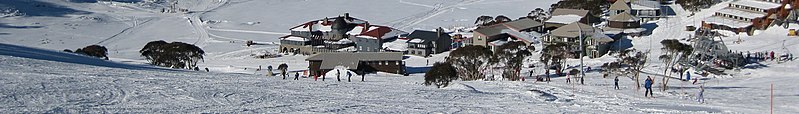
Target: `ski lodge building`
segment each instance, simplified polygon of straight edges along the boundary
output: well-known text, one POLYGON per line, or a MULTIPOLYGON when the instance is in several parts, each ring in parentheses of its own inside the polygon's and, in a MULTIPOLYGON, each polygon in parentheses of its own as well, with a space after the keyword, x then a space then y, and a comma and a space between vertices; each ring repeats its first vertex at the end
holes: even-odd
POLYGON ((706 18, 702 22, 702 28, 711 29, 718 29, 731 31, 737 33, 744 32, 751 36, 754 30, 763 30, 773 24, 780 24, 787 19, 793 7, 795 7, 797 0, 739 0, 729 3, 728 7, 727 7, 717 11, 713 16, 706 18))

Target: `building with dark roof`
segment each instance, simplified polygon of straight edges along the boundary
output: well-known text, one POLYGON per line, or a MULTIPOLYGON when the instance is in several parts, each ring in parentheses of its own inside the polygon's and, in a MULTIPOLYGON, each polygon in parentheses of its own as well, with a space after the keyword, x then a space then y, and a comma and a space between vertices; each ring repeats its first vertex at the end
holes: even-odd
POLYGON ((450 35, 444 32, 442 28, 440 28, 435 31, 416 30, 414 31, 406 37, 409 40, 405 43, 408 43, 407 53, 409 54, 427 57, 432 54, 436 54, 450 50, 452 40, 450 35))
POLYGON ((383 72, 401 74, 404 72, 403 53, 397 52, 360 52, 356 53, 348 52, 335 52, 331 53, 322 53, 313 55, 307 58, 306 61, 309 61, 309 70, 312 75, 319 75, 329 71, 338 67, 343 67, 361 74, 368 72, 383 72))

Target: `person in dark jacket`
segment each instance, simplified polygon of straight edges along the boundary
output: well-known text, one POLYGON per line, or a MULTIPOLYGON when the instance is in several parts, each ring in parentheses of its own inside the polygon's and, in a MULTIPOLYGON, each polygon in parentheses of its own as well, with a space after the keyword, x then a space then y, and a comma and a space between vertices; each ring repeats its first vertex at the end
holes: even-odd
POLYGON ((338 81, 340 82, 341 81, 340 78, 340 70, 337 69, 336 72, 336 76, 338 81))
POLYGON ((300 75, 299 74, 298 72, 295 72, 295 76, 294 80, 298 80, 300 75))
POLYGON ((619 85, 618 81, 619 83, 618 75, 614 80, 614 88, 618 90, 619 89, 620 89, 619 85))
POLYGON ((651 87, 654 82, 653 81, 651 77, 649 75, 645 81, 645 85, 644 85, 646 90, 645 93, 645 97, 652 97, 653 95, 652 96, 652 91, 651 87))
POLYGON ((347 74, 348 78, 348 82, 351 82, 351 79, 352 73, 348 71, 347 74))

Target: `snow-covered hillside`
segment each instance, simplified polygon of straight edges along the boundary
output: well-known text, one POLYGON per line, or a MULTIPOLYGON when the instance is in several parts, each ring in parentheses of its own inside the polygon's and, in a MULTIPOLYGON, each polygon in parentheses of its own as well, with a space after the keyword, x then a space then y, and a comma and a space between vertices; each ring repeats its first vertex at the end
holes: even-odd
MULTIPOLYGON (((555 77, 552 83, 503 81, 456 81, 449 87, 441 89, 422 85, 423 73, 404 76, 380 73, 367 75, 366 82, 360 82, 360 76, 354 76, 353 82, 337 82, 334 77, 329 77, 323 82, 304 77, 297 81, 265 76, 266 70, 255 71, 258 67, 276 66, 283 63, 289 64, 289 72, 308 69, 305 55, 284 55, 278 58, 256 59, 253 54, 273 53, 278 49, 277 37, 288 34, 289 28, 311 20, 347 14, 374 24, 394 27, 406 31, 470 26, 479 15, 491 16, 504 15, 512 18, 524 16, 536 7, 547 8, 558 0, 179 0, 177 7, 188 9, 187 13, 160 13, 165 4, 139 2, 159 0, 113 0, 123 2, 97 2, 93 0, 0 0, 0 91, 0 112, 17 113, 201 113, 205 112, 230 113, 768 113, 771 105, 771 86, 774 85, 773 104, 775 113, 799 113, 799 87, 795 84, 799 79, 793 70, 799 69, 799 62, 761 62, 758 67, 730 71, 732 75, 702 77, 699 83, 705 86, 706 104, 694 102, 699 85, 673 80, 668 91, 655 91, 655 98, 642 97, 643 89, 636 90, 632 79, 620 77, 621 90, 613 90, 613 78, 602 78, 599 72, 587 72, 586 85, 565 83, 565 77, 555 77), (199 63, 199 68, 209 68, 211 72, 202 72, 164 69, 146 65, 138 51, 148 42, 156 40, 175 41, 198 45, 206 52, 204 61, 199 63), (61 52, 60 50, 81 48, 94 43, 108 47, 110 61, 61 52), (247 47, 243 42, 250 40, 260 44, 247 47)), ((650 62, 644 70, 643 76, 653 76, 658 84, 664 65, 657 59, 661 54, 660 41, 664 39, 683 39, 693 33, 684 30, 686 25, 697 25, 716 10, 726 7, 724 2, 691 16, 678 5, 670 5, 676 14, 670 18, 650 22, 643 26, 652 30, 652 35, 623 39, 621 45, 640 50, 651 50, 650 62)), ((787 28, 773 27, 752 36, 729 34, 723 38, 730 49, 743 52, 770 51, 799 54, 799 37, 787 37, 787 28), (740 38, 742 42, 732 43, 740 38)), ((409 67, 426 67, 445 58, 448 52, 428 58, 409 56, 405 61, 409 67)), ((596 69, 603 63, 616 60, 612 57, 585 60, 586 65, 596 69)), ((577 65, 579 61, 571 58, 566 64, 577 65)))

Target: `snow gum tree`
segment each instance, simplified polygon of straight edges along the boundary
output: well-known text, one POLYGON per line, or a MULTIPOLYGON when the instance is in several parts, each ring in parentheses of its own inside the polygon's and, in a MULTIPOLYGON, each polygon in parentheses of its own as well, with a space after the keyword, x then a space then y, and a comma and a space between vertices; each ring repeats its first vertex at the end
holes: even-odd
POLYGON ((550 75, 549 70, 552 64, 557 66, 556 70, 556 74, 561 72, 562 65, 561 67, 563 61, 567 58, 571 57, 572 54, 567 51, 568 50, 568 46, 562 43, 556 43, 554 44, 547 45, 542 49, 542 53, 540 59, 543 64, 544 62, 545 68, 545 81, 549 82, 550 80, 550 75))
POLYGON ((662 50, 664 51, 663 55, 657 57, 665 63, 664 71, 664 75, 665 75, 662 80, 663 80, 662 87, 663 85, 662 91, 668 90, 667 85, 670 79, 671 78, 666 78, 671 76, 671 72, 667 72, 676 65, 679 59, 686 57, 693 51, 693 49, 690 45, 682 43, 675 39, 665 39, 660 42, 663 46, 662 50))
POLYGON ((532 49, 527 46, 524 42, 510 42, 506 44, 499 47, 495 55, 498 62, 495 63, 505 66, 502 73, 505 78, 509 80, 514 81, 521 79, 520 71, 523 66, 523 62, 526 57, 533 54, 527 49, 532 49))
POLYGON ((437 61, 427 73, 425 73, 425 80, 424 85, 434 85, 439 88, 445 87, 449 85, 449 84, 452 80, 456 80, 458 78, 457 73, 457 72, 453 66, 449 63, 445 62, 442 63, 437 61))
POLYGON ((471 45, 472 46, 467 46, 459 48, 451 52, 449 56, 446 61, 452 64, 456 71, 459 77, 463 80, 471 80, 484 79, 484 75, 481 71, 488 69, 490 65, 490 61, 489 61, 492 57, 493 52, 489 49, 483 46, 479 46, 471 45))
POLYGON ((164 67, 192 69, 192 68, 196 67, 196 63, 203 60, 204 51, 198 47, 194 45, 180 42, 175 42, 169 43, 162 41, 153 41, 148 43, 139 51, 143 57, 150 62, 150 64, 164 67))

